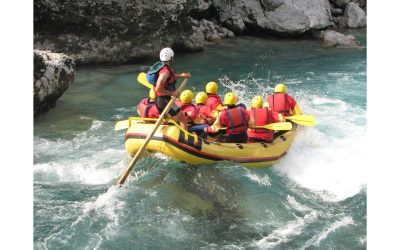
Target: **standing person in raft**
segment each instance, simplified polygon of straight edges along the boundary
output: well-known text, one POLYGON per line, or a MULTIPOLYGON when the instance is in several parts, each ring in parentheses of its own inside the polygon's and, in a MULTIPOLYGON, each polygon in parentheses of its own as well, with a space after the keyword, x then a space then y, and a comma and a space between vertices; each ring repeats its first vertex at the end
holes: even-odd
POLYGON ((227 127, 226 131, 224 135, 218 138, 218 142, 235 143, 246 143, 248 139, 247 132, 249 120, 250 119, 249 114, 245 108, 241 105, 236 105, 238 99, 235 93, 231 92, 227 92, 224 97, 224 105, 226 105, 226 108, 221 110, 216 120, 213 125, 208 127, 204 129, 204 132, 201 137, 205 138, 207 132, 214 133, 218 132, 220 128, 227 127))
MULTIPOLYGON (((192 74, 188 73, 184 73, 178 74, 171 68, 172 61, 173 63, 174 53, 172 49, 167 47, 162 49, 159 56, 161 61, 153 65, 150 70, 154 74, 156 79, 156 83, 154 89, 156 96, 155 103, 160 115, 171 99, 171 96, 179 97, 179 93, 176 89, 175 85, 177 79, 182 78, 190 78, 192 74)), ((185 129, 187 130, 187 122, 185 117, 179 108, 174 103, 172 107, 169 111, 168 114, 176 121, 185 129)))
MULTIPOLYGON (((284 116, 274 111, 269 110, 267 107, 263 107, 264 102, 262 96, 255 96, 252 100, 252 107, 249 111, 250 116, 249 127, 258 126, 263 126, 272 123, 279 122, 283 122, 286 120, 284 116)), ((268 129, 260 128, 262 129, 251 128, 247 132, 249 142, 271 142, 273 139, 273 131, 268 129)))
POLYGON ((286 93, 286 85, 282 83, 275 85, 274 91, 275 93, 271 95, 267 96, 268 105, 271 110, 275 111, 284 115, 285 116, 297 115, 301 115, 302 113, 301 109, 297 103, 294 98, 287 94, 286 93))

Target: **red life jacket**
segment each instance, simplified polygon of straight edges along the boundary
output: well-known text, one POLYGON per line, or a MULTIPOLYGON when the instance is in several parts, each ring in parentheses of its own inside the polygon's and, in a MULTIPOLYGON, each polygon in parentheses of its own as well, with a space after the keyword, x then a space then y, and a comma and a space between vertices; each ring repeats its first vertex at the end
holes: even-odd
MULTIPOLYGON (((167 69, 169 72, 169 76, 166 81, 161 87, 169 91, 175 91, 176 89, 175 83, 176 85, 175 73, 174 69, 171 68, 167 65, 165 65, 159 72, 159 73, 157 76, 157 82, 158 80, 159 74, 165 72, 167 69)), ((153 88, 157 96, 162 96, 165 95, 157 91, 155 91, 155 85, 153 88)))
POLYGON ((159 114, 154 102, 150 102, 150 98, 145 98, 144 100, 143 98, 137 106, 137 109, 140 117, 145 118, 158 118, 159 114), (158 112, 155 112, 156 111, 158 112))
POLYGON ((188 103, 181 105, 181 111, 184 112, 185 115, 188 120, 188 121, 193 123, 195 119, 196 118, 198 113, 196 108, 193 104, 189 103, 188 103))
POLYGON ((155 104, 156 103, 149 105, 146 107, 145 113, 145 117, 150 118, 157 118, 159 117, 159 113, 157 108, 155 104))
POLYGON ((208 125, 212 125, 213 116, 212 118, 211 113, 211 109, 207 106, 204 104, 198 104, 197 103, 196 108, 198 112, 199 117, 200 115, 201 123, 204 124, 209 123, 206 118, 210 118, 210 124, 208 125))
MULTIPOLYGON (((254 120, 254 126, 262 126, 275 122, 275 121, 272 116, 272 113, 266 108, 252 108, 250 112, 249 111, 250 115, 254 120)), ((254 138, 254 137, 262 139, 268 141, 273 139, 273 132, 272 130, 264 129, 249 129, 247 132, 249 138, 254 138)))
POLYGON ((291 111, 291 108, 288 102, 286 93, 274 93, 273 95, 267 96, 268 103, 271 110, 284 114, 285 116, 289 116, 291 111))
POLYGON ((208 97, 205 103, 206 106, 210 107, 211 110, 215 110, 219 105, 223 105, 222 104, 221 98, 218 95, 214 94, 208 94, 208 97))
POLYGON ((220 114, 221 125, 224 127, 229 127, 226 131, 227 136, 228 135, 233 134, 238 134, 246 131, 248 127, 248 126, 244 112, 248 112, 242 107, 239 106, 232 108, 225 109, 227 110, 222 110, 220 114), (228 120, 226 119, 226 115, 228 118, 228 120), (227 124, 224 122, 227 120, 227 124))

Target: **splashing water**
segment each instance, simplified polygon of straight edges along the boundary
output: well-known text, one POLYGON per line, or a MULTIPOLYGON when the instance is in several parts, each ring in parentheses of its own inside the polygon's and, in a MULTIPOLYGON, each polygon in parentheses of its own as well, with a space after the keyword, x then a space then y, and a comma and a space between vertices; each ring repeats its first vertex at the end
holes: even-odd
POLYGON ((301 127, 288 154, 272 168, 248 169, 231 162, 222 162, 212 165, 194 166, 174 161, 161 154, 152 154, 140 160, 122 188, 117 188, 114 184, 131 159, 124 150, 124 131, 113 131, 115 122, 136 115, 135 106, 149 91, 134 81, 136 74, 153 62, 146 62, 142 65, 78 69, 76 79, 52 111, 34 120, 34 249, 70 248, 75 249, 180 249, 184 246, 191 249, 205 248, 210 249, 366 249, 366 179, 365 170, 366 98, 365 49, 344 50, 322 47, 318 42, 306 40, 272 40, 244 37, 211 45, 193 61, 193 54, 177 55, 174 67, 179 72, 191 72, 193 77, 189 80, 189 88, 196 91, 203 90, 208 81, 219 81, 218 93, 222 96, 228 91, 236 91, 240 101, 249 107, 252 96, 272 94, 275 83, 285 82, 289 93, 297 100, 304 113, 316 116, 316 127, 301 127))

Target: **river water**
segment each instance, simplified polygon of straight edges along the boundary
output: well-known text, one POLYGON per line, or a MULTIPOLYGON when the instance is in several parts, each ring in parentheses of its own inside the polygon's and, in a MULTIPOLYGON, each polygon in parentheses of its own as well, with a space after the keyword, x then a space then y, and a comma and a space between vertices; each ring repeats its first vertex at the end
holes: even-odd
POLYGON ((192 72, 188 85, 194 91, 202 90, 208 81, 220 81, 219 93, 222 97, 227 91, 236 91, 241 102, 249 105, 252 97, 257 94, 265 96, 272 93, 275 83, 286 82, 289 93, 298 101, 304 113, 316 116, 316 127, 302 127, 287 155, 271 168, 248 169, 230 161, 209 165, 193 166, 171 160, 160 154, 154 154, 139 161, 122 189, 115 186, 118 178, 131 159, 124 149, 124 131, 113 131, 115 122, 137 114, 134 107, 149 91, 137 82, 136 77, 140 71, 145 71, 152 62, 123 66, 78 68, 75 81, 59 100, 55 108, 34 120, 34 249, 366 249, 366 178, 365 169, 366 139, 366 62, 365 32, 356 34, 364 46, 359 49, 324 48, 319 41, 307 40, 263 39, 251 37, 243 37, 210 44, 203 53, 176 54, 174 66, 178 72, 192 72))

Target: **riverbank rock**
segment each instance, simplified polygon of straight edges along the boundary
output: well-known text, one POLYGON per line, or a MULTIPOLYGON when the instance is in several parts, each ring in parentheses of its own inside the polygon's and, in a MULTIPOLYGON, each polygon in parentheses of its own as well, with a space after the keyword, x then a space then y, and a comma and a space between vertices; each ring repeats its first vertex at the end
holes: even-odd
MULTIPOLYGON (((183 51, 202 51, 206 43, 243 34, 269 36, 274 35, 295 36, 306 34, 310 31, 329 28, 335 25, 333 21, 339 22, 339 17, 332 18, 331 6, 328 0, 201 0, 197 1, 181 0, 170 0, 166 1, 156 0, 126 0, 122 1, 108 0, 104 1, 88 0, 72 0, 68 1, 50 0, 34 0, 34 48, 67 54, 73 58, 77 64, 96 64, 103 63, 116 64, 129 63, 148 58, 154 59, 162 47, 168 46, 183 51)), ((335 8, 342 8, 348 0, 336 1, 335 8)), ((353 16, 353 7, 347 16, 353 16)), ((337 16, 341 11, 335 10, 337 16)))
POLYGON ((63 54, 56 53, 52 53, 49 51, 34 50, 34 77, 33 81, 34 91, 34 117, 45 112, 56 106, 56 100, 60 98, 73 81, 75 76, 75 64, 73 59, 63 54))
POLYGON ((323 32, 323 44, 326 46, 333 46, 341 48, 356 48, 360 46, 360 43, 354 36, 350 35, 345 35, 341 33, 332 30, 328 30, 323 32))
POLYGON ((231 38, 235 36, 233 32, 206 19, 201 19, 200 21, 190 18, 188 28, 182 36, 176 41, 174 46, 178 51, 191 52, 200 51, 204 50, 204 45, 208 42, 212 42, 217 41, 221 39, 227 38, 231 38))
POLYGON ((361 28, 366 26, 366 15, 362 8, 361 8, 356 4, 352 2, 351 2, 346 5, 346 7, 344 13, 344 23, 345 27, 356 28, 361 28))
POLYGON ((328 0, 240 0, 233 1, 225 0, 214 0, 214 4, 223 25, 232 30, 237 34, 252 32, 253 31, 260 32, 264 31, 268 32, 281 33, 284 35, 297 34, 301 34, 311 29, 321 29, 331 26, 331 20, 330 5, 328 0))
POLYGON ((304 13, 304 12, 292 6, 282 5, 275 10, 271 12, 267 13, 267 28, 277 32, 288 34, 299 34, 303 33, 308 30, 309 30, 310 26, 310 21, 304 13))
POLYGON ((338 7, 343 8, 351 1, 349 0, 329 0, 330 2, 334 4, 334 5, 338 7))

